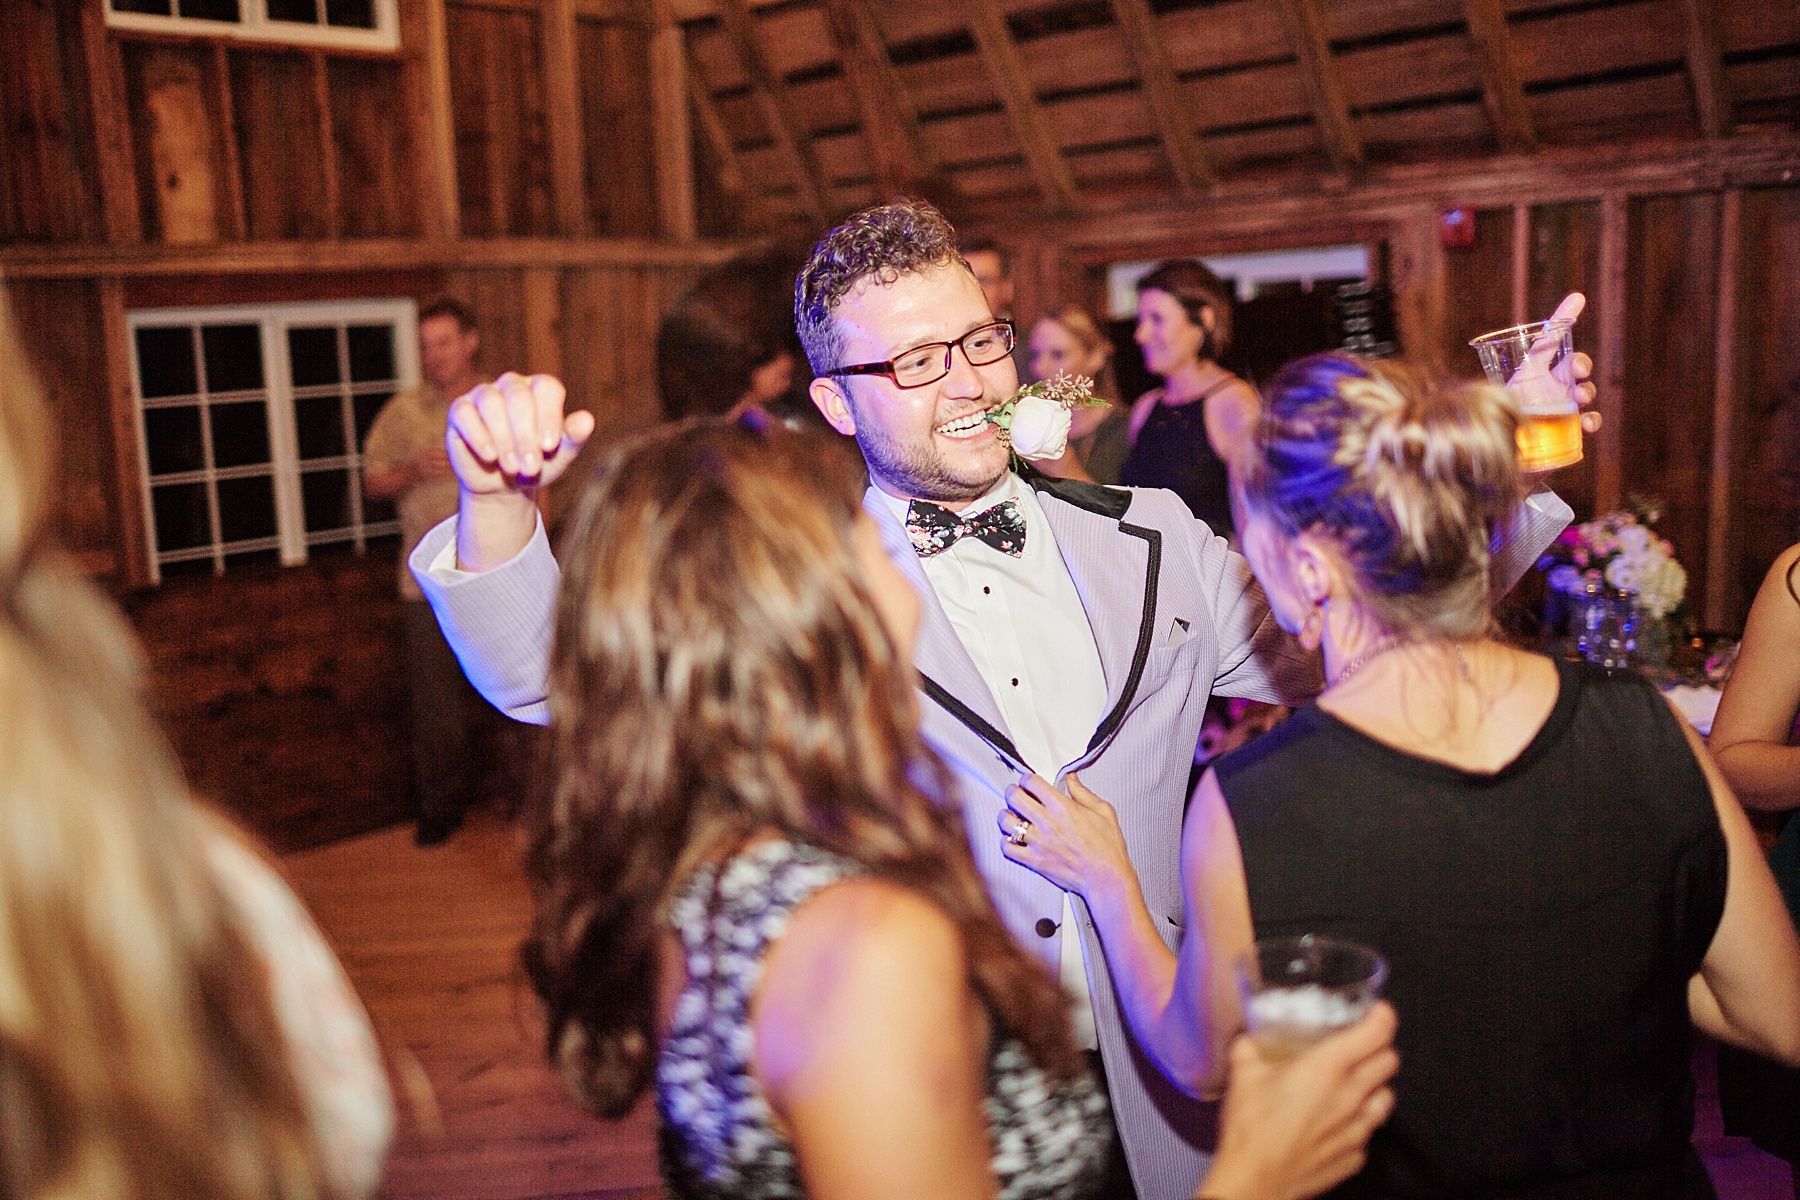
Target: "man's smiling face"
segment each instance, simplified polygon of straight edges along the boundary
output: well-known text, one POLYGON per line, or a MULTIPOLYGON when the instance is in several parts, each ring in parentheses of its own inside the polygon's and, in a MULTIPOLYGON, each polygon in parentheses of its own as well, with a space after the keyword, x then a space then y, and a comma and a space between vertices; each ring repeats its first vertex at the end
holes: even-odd
MULTIPOLYGON (((933 384, 902 390, 886 375, 816 378, 811 387, 813 400, 836 430, 856 436, 876 485, 896 496, 925 499, 957 506, 991 491, 1008 470, 1009 452, 984 415, 1016 391, 1018 377, 1010 355, 982 367, 971 366, 960 348, 953 352, 950 372, 933 384)), ((882 282, 874 275, 855 286, 834 309, 831 317, 842 340, 841 365, 888 361, 924 343, 953 341, 994 320, 978 282, 958 262, 882 282)))

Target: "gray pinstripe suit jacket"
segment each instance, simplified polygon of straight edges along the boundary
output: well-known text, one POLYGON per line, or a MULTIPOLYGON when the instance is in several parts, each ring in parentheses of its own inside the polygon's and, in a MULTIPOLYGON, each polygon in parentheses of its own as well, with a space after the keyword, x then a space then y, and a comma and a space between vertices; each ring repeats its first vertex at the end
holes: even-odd
MULTIPOLYGON (((1150 909, 1167 944, 1176 945, 1184 919, 1178 853, 1188 770, 1210 693, 1292 703, 1317 693, 1321 683, 1317 657, 1304 654, 1276 627, 1246 562, 1166 491, 1118 489, 1058 481, 1030 472, 1042 508, 1090 620, 1107 684, 1106 714, 1082 758, 1064 766, 1115 806, 1150 909)), ((953 770, 974 856, 1005 926, 1055 974, 1064 929, 1040 937, 1038 921, 1061 919, 1062 893, 1056 886, 1002 856, 997 821, 1006 788, 1019 779, 1018 756, 993 697, 951 627, 896 516, 882 503, 864 506, 880 528, 887 550, 924 599, 916 656, 923 688, 924 735, 953 770)), ((445 587, 423 570, 455 535, 448 521, 423 539, 412 566, 472 681, 495 705, 519 719, 541 721, 557 570, 542 531, 518 558, 495 570, 445 587)), ((1115 1115, 1141 1200, 1175 1200, 1192 1195, 1209 1159, 1211 1111, 1174 1089, 1134 1043, 1114 995, 1097 932, 1077 899, 1093 1004, 1115 1115)), ((1510 585, 1570 519, 1566 505, 1546 492, 1530 500, 1496 556, 1495 577, 1510 585)))

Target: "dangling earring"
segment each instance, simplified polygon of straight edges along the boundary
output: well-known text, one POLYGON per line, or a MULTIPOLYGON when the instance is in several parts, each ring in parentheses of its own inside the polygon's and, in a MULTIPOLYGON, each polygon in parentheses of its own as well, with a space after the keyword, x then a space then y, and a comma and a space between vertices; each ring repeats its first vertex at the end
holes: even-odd
POLYGON ((1297 639, 1302 648, 1309 652, 1317 651, 1322 643, 1325 620, 1324 601, 1316 604, 1309 613, 1298 635, 1297 639))

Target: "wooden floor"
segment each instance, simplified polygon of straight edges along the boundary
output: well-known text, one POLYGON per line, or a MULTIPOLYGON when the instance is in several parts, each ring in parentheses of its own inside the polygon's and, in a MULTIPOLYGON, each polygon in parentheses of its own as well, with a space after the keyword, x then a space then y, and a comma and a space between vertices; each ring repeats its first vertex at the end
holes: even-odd
POLYGON ((493 817, 477 816, 446 844, 430 849, 415 848, 407 825, 284 858, 284 870, 335 946, 371 1015, 388 1055, 400 1109, 399 1130, 379 1196, 393 1200, 516 1200, 568 1197, 644 1200, 661 1195, 656 1167, 654 1110, 646 1105, 621 1124, 602 1124, 567 1099, 546 1064, 536 1003, 518 967, 517 950, 528 923, 529 903, 512 831, 493 817))

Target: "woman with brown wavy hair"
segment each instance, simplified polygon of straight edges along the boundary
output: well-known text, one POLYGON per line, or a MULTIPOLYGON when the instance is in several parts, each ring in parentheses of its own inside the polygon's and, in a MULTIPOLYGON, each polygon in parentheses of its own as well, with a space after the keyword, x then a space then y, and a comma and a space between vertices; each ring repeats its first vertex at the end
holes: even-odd
POLYGON ((224 822, 193 805, 167 745, 146 714, 136 644, 115 610, 46 539, 54 442, 40 396, 0 302, 0 1197, 99 1200, 345 1200, 372 1192, 391 1125, 391 1105, 371 1033, 342 973, 292 894, 224 822))
POLYGON ((957 813, 940 803, 945 774, 919 737, 909 653, 920 604, 861 511, 860 465, 824 438, 732 423, 689 422, 653 433, 611 456, 582 499, 566 541, 551 684, 553 774, 547 801, 534 812, 530 861, 539 913, 525 962, 550 1015, 549 1048, 571 1089, 601 1115, 622 1115, 653 1080, 664 1119, 664 1172, 677 1196, 987 1196, 1083 1196, 1106 1147, 1105 1104, 1072 1045, 1062 992, 1004 932, 975 872, 957 813))

